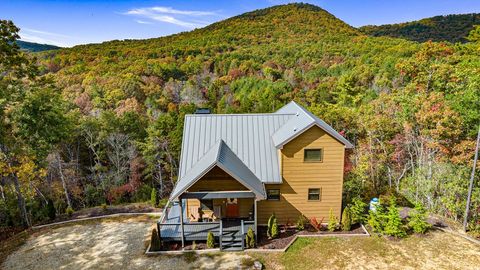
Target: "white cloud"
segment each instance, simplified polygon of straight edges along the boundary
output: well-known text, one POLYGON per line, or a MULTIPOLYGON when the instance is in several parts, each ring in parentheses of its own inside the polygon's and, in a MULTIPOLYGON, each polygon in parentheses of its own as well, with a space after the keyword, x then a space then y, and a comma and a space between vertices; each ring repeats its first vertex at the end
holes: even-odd
POLYGON ((187 28, 193 28, 202 27, 207 25, 211 23, 211 22, 195 19, 199 17, 204 17, 219 16, 218 12, 212 11, 179 10, 169 7, 155 6, 151 7, 137 8, 129 10, 122 14, 126 15, 135 16, 145 20, 136 20, 137 23, 147 24, 153 21, 168 23, 180 26, 187 28), (146 21, 145 19, 149 20, 151 21, 146 21))
POLYGON ((31 33, 40 34, 50 36, 58 37, 71 38, 71 37, 66 35, 60 34, 44 31, 28 28, 21 28, 21 31, 23 31, 31 33))
POLYGON ((141 20, 136 20, 134 21, 140 24, 154 24, 151 22, 149 22, 141 20))

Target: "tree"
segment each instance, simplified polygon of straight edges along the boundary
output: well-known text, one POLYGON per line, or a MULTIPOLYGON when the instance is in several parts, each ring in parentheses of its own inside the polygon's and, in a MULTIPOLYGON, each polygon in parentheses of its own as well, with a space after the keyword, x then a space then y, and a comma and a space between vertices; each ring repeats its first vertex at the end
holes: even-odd
POLYGON ((428 231, 428 229, 432 227, 431 226, 427 221, 427 213, 425 209, 421 204, 417 203, 414 208, 411 212, 409 216, 408 223, 408 227, 412 229, 416 233, 424 234, 424 233, 428 231))
POLYGON ((401 238, 402 237, 406 236, 406 235, 398 209, 395 203, 395 199, 391 197, 389 208, 388 206, 387 212, 388 210, 387 217, 387 221, 384 229, 384 233, 387 235, 401 238))
POLYGON ((255 246, 255 235, 253 229, 250 227, 247 232, 246 237, 246 244, 247 248, 254 248, 255 246))
POLYGON ((348 231, 352 228, 351 227, 352 222, 350 213, 350 209, 347 205, 347 207, 345 207, 343 212, 341 221, 342 225, 342 230, 347 231, 348 231))
POLYGON ((269 219, 267 225, 267 236, 271 239, 273 239, 277 237, 278 235, 278 226, 277 219, 275 215, 276 214, 272 214, 269 219))
POLYGON ((151 197, 150 201, 152 206, 155 207, 157 206, 158 199, 157 194, 156 188, 154 187, 153 186, 151 193, 151 197))
POLYGON ((210 248, 214 248, 215 246, 215 240, 214 235, 210 230, 207 235, 207 247, 210 248))
POLYGON ((363 223, 366 219, 366 215, 365 213, 367 208, 367 204, 360 198, 356 197, 357 198, 354 198, 351 205, 350 206, 350 212, 353 225, 354 224, 359 223, 363 223))

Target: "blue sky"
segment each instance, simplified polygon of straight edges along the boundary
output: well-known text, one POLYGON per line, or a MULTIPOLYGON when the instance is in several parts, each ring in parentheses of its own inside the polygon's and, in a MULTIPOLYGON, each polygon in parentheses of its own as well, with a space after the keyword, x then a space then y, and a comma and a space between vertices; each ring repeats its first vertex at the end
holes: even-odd
MULTIPOLYGON (((22 29, 20 33, 22 40, 66 46, 71 46, 79 44, 94 43, 116 39, 139 39, 157 37, 190 30, 207 25, 213 22, 256 9, 291 2, 279 0, 227 0, 223 1, 205 0, 184 0, 180 1, 166 0, 149 1, 115 0, 104 1, 92 0, 74 0, 70 1, 60 0, 29 1, 15 0, 0 0, 0 19, 12 19, 22 29)), ((480 12, 480 1, 476 0, 331 0, 303 1, 317 5, 353 26, 360 26, 370 24, 380 24, 401 22, 439 15, 480 12)))

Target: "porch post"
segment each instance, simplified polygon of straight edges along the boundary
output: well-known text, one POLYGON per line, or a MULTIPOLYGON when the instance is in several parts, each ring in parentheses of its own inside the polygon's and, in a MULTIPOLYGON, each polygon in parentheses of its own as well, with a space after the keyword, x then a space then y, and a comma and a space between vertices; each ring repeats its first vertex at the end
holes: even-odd
POLYGON ((185 246, 184 231, 183 211, 183 200, 180 195, 179 199, 180 201, 180 220, 181 234, 182 250, 183 250, 185 246))
POLYGON ((257 227, 257 200, 255 196, 254 201, 254 221, 255 237, 255 241, 256 243, 258 238, 257 227))

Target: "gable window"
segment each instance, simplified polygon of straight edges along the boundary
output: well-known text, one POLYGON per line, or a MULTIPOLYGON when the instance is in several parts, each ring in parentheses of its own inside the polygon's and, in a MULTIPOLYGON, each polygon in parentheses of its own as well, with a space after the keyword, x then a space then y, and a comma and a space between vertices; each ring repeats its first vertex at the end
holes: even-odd
POLYGON ((322 162, 323 160, 323 149, 321 148, 317 149, 304 149, 304 162, 322 162))
POLYGON ((280 190, 278 189, 267 189, 267 200, 276 200, 276 201, 280 200, 280 190))
POLYGON ((319 201, 321 196, 321 189, 319 188, 312 188, 308 189, 308 200, 311 201, 319 201))

